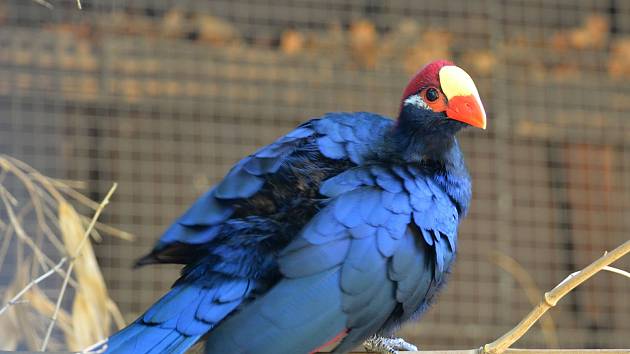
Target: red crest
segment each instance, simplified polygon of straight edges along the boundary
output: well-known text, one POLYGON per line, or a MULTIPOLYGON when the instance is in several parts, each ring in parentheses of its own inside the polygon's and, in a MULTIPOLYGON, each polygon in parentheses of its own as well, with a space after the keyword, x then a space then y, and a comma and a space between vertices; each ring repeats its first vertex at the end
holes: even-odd
POLYGON ((423 88, 427 86, 435 86, 436 88, 440 88, 439 77, 439 72, 442 67, 450 65, 455 65, 451 62, 446 60, 437 60, 430 63, 425 66, 411 78, 403 93, 402 99, 403 101, 410 96, 416 94, 423 88))

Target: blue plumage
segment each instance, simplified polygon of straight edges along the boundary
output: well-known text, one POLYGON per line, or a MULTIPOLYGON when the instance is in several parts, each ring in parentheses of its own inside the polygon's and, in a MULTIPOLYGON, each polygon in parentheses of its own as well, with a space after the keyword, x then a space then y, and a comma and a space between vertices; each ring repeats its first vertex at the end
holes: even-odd
POLYGON ((109 339, 109 353, 183 352, 203 337, 208 353, 309 353, 333 338, 339 339, 335 352, 346 352, 374 333, 388 334, 403 322, 422 313, 444 282, 456 252, 458 223, 469 208, 471 184, 454 134, 466 124, 448 118, 443 111, 435 111, 412 100, 402 106, 398 122, 370 113, 331 113, 303 124, 288 134, 237 163, 217 186, 202 196, 164 234, 152 252, 138 263, 177 263, 185 265, 181 277, 169 292, 136 321, 109 339))

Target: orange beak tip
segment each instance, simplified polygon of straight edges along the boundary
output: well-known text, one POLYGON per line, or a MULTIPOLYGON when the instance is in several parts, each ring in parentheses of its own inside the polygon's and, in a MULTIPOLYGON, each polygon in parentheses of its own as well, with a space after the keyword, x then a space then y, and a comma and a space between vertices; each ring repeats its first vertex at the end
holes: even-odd
POLYGON ((480 101, 474 95, 468 95, 466 96, 455 96, 450 99, 447 106, 446 115, 450 118, 470 125, 482 129, 486 129, 486 117, 484 109, 480 101))

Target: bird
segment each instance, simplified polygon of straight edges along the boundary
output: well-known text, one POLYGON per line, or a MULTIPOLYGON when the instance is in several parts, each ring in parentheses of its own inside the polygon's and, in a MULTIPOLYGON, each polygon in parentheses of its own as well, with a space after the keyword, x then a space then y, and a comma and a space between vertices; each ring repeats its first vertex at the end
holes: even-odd
POLYGON ((486 114, 474 81, 463 69, 446 60, 436 60, 423 66, 404 88, 396 120, 368 112, 333 112, 306 121, 287 134, 236 163, 223 179, 201 196, 166 230, 150 253, 138 260, 137 265, 168 263, 184 265, 172 288, 133 323, 108 338, 106 353, 183 353, 198 342, 205 343, 205 353, 314 353, 327 346, 334 353, 344 353, 364 343, 373 343, 383 353, 415 346, 391 335, 406 321, 420 318, 445 283, 457 253, 457 229, 469 208, 473 185, 455 134, 469 126, 486 129, 486 114))

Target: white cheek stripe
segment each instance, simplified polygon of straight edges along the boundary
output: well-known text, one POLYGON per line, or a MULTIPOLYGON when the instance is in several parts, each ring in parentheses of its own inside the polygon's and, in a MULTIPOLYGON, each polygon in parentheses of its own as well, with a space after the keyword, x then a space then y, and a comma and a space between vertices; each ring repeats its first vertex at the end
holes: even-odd
POLYGON ((417 94, 415 95, 409 96, 408 98, 403 101, 404 105, 413 105, 422 108, 426 109, 430 109, 430 108, 426 103, 420 96, 421 95, 417 94))

